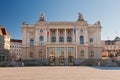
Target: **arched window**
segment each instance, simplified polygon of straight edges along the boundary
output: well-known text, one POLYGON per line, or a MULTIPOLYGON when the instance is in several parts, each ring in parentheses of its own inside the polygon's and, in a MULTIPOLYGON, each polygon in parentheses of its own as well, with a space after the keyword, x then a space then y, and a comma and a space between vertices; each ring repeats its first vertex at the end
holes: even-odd
POLYGON ((44 44, 44 37, 42 36, 39 37, 39 42, 40 44, 44 44))
POLYGON ((92 43, 93 43, 93 38, 90 38, 89 42, 92 43))
POLYGON ((81 50, 80 52, 80 56, 83 57, 84 57, 84 50, 81 50))
POLYGON ((80 36, 80 44, 84 44, 84 37, 82 36, 80 36))
POLYGON ((33 46, 34 44, 34 39, 32 37, 30 40, 30 46, 33 46))
POLYGON ((64 37, 62 36, 59 37, 59 42, 64 42, 64 37))
POLYGON ((51 42, 56 42, 56 38, 57 37, 53 36, 52 35, 51 42))
POLYGON ((68 36, 67 38, 67 42, 72 42, 72 40, 71 36, 68 36))
POLYGON ((90 52, 90 57, 94 57, 94 51, 92 49, 90 52))

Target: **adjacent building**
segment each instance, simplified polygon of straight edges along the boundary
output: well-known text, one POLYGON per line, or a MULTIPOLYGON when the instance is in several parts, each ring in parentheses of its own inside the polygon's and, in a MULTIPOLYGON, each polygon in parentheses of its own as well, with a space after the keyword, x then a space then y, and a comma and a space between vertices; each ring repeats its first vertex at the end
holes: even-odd
POLYGON ((11 39, 10 42, 10 48, 12 59, 13 57, 16 61, 17 60, 21 59, 22 50, 21 46, 22 48, 22 40, 16 39, 11 39))
POLYGON ((22 29, 22 60, 27 60, 25 59, 33 60, 37 60, 42 59, 46 60, 52 65, 66 65, 73 64, 77 61, 75 60, 90 59, 101 59, 102 48, 101 45, 101 26, 100 21, 98 21, 94 24, 88 24, 86 20, 85 22, 83 15, 80 13, 79 13, 77 21, 60 21, 50 22, 46 21, 44 14, 42 13, 39 20, 33 25, 28 24, 25 22, 23 22, 22 29))
POLYGON ((118 56, 116 57, 120 57, 120 38, 118 37, 117 37, 113 40, 106 40, 102 41, 102 48, 103 46, 102 51, 102 55, 103 57, 107 57, 111 55, 111 54, 116 55, 118 56))
POLYGON ((0 61, 6 61, 4 60, 8 59, 10 47, 10 36, 6 29, 1 26, 0 27, 0 61))

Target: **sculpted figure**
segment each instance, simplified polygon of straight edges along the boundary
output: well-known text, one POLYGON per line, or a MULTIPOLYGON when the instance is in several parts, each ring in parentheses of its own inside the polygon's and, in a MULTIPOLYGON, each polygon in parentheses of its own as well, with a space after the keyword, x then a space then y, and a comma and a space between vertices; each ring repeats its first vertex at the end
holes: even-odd
POLYGON ((40 20, 38 21, 45 21, 45 16, 42 12, 40 15, 40 20))
POLYGON ((78 21, 83 21, 84 19, 82 14, 78 12, 78 21))

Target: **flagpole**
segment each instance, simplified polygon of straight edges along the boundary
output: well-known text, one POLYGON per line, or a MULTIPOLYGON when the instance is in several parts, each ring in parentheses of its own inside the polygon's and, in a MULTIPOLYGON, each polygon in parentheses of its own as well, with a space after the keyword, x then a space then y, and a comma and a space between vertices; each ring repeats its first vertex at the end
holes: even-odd
POLYGON ((76 43, 76 27, 74 25, 74 31, 75 41, 76 43))

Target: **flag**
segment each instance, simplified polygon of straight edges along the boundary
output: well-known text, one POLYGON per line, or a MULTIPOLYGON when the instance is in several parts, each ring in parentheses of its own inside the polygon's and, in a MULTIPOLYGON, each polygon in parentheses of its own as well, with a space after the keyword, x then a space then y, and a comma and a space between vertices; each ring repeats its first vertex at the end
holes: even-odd
POLYGON ((47 37, 47 42, 49 42, 49 27, 48 25, 46 29, 47 37))
POLYGON ((76 34, 76 27, 74 27, 74 34, 76 34))
POLYGON ((75 41, 76 43, 76 27, 74 25, 74 30, 73 28, 74 31, 75 41))

